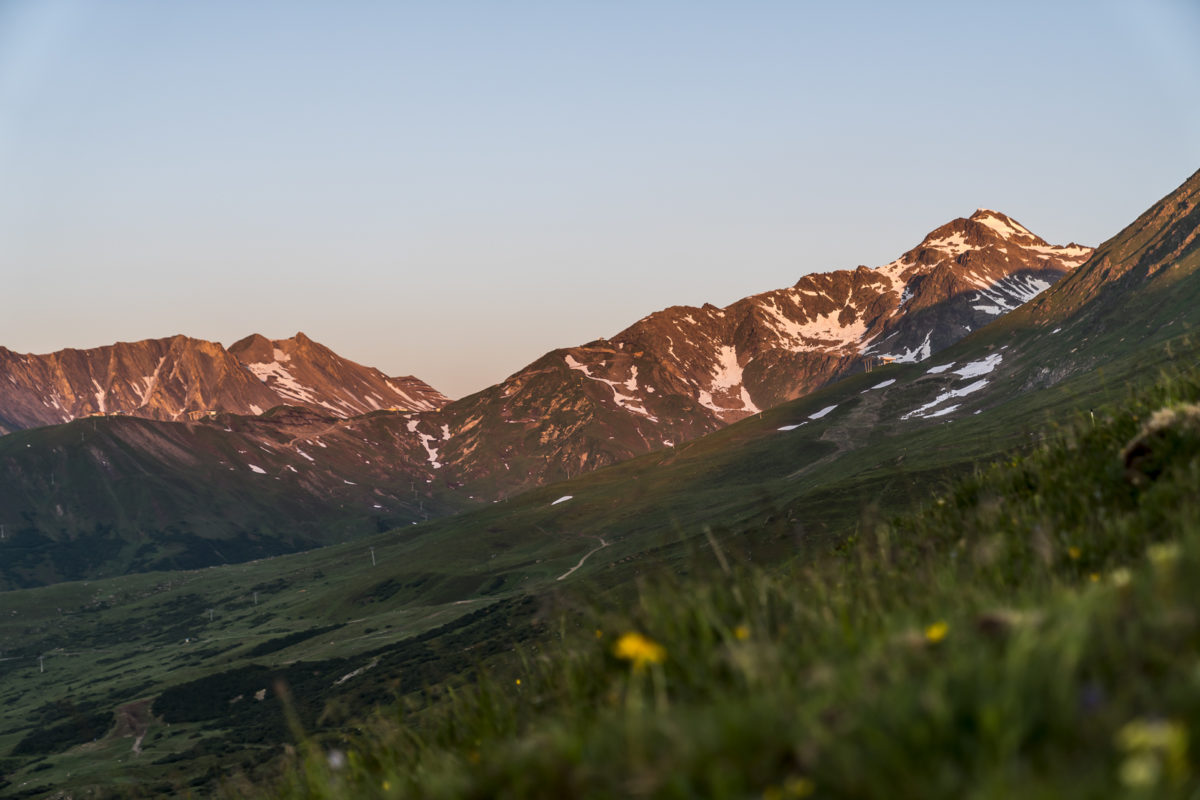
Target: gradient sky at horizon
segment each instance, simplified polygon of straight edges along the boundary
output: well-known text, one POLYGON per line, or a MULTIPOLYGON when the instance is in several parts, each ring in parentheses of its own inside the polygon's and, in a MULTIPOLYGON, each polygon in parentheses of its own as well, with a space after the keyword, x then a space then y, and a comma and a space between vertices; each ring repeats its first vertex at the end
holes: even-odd
POLYGON ((793 284, 803 273, 890 262, 934 227, 983 206, 1006 212, 1051 242, 1099 244, 1200 167, 1200 4, 1190 0, 954 2, 305 2, 0 0, 0 345, 26 353, 180 334, 230 343, 253 331, 279 339, 301 330, 345 356, 393 374, 415 374, 454 397, 491 385, 550 349, 613 335, 646 314, 672 304, 728 304, 745 295, 793 284))

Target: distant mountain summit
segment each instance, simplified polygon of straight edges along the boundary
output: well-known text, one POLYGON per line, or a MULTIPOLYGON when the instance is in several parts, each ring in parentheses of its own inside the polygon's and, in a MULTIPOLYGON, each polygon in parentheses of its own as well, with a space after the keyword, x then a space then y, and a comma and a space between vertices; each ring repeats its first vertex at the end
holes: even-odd
POLYGON ((883 266, 805 275, 792 287, 749 296, 724 308, 676 306, 648 315, 612 338, 549 353, 499 384, 407 422, 409 432, 419 437, 431 467, 467 482, 492 476, 500 465, 508 482, 531 485, 607 465, 652 450, 680 443, 816 389, 846 375, 885 363, 921 361, 1029 300, 1087 260, 1093 248, 1073 244, 1053 246, 1001 212, 982 209, 937 228, 897 260, 883 266))
POLYGON ((281 404, 300 405, 332 416, 347 417, 385 408, 428 411, 444 404, 448 399, 415 377, 392 378, 341 357, 300 333, 290 339, 273 342, 257 335, 243 339, 227 351, 221 344, 180 335, 88 349, 67 349, 44 355, 17 354, 0 346, 0 433, 64 422, 92 415, 123 414, 159 420, 188 420, 222 412, 256 415, 281 404))
MULTIPOLYGON (((666 385, 652 389, 660 397, 667 393, 690 395, 719 422, 729 422, 810 392, 836 378, 880 363, 921 361, 1040 293, 1087 259, 1093 249, 1073 244, 1054 247, 1000 212, 981 210, 935 229, 919 245, 885 266, 805 275, 792 287, 751 296, 722 309, 676 307, 648 316, 612 339, 619 347, 674 366, 664 376, 666 385)), ((573 356, 594 371, 603 372, 604 354, 573 356)))
POLYGON ((256 333, 235 343, 228 350, 288 404, 324 410, 338 417, 350 417, 383 409, 429 411, 445 405, 449 400, 424 382, 412 376, 393 378, 385 375, 377 369, 363 366, 343 358, 300 332, 288 339, 272 341, 256 333))

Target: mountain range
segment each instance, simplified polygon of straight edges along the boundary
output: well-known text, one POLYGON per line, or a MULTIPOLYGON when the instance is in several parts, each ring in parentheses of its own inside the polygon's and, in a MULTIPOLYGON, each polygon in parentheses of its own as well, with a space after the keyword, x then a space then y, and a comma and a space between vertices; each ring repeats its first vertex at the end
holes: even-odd
MULTIPOLYGON (((0 551, 26 560, 4 580, 30 586, 107 571, 243 560, 284 532, 301 537, 312 518, 351 520, 327 548, 205 569, 92 579, 0 593, 0 708, 5 708, 0 740, 13 790, 98 785, 117 771, 178 794, 269 758, 297 718, 307 731, 340 731, 369 709, 396 698, 418 709, 428 687, 448 688, 474 667, 518 646, 542 620, 547 637, 579 618, 555 601, 570 584, 639 612, 636 594, 603 594, 607 588, 640 586, 656 566, 668 565, 671 580, 691 565, 711 563, 734 581, 725 559, 757 564, 832 552, 855 575, 854 537, 871 530, 882 560, 927 543, 892 539, 891 515, 919 506, 938 515, 934 491, 1000 457, 1022 482, 1046 473, 1022 473, 1022 454, 1041 449, 1049 431, 1101 418, 1136 385, 1146 388, 1160 371, 1200 363, 1193 332, 1200 323, 1200 171, 1039 295, 962 336, 943 348, 920 327, 903 343, 874 349, 870 329, 841 340, 863 360, 814 390, 669 447, 658 445, 620 463, 502 497, 483 494, 484 480, 454 485, 456 461, 440 461, 463 432, 438 430, 460 404, 507 399, 496 387, 429 412, 380 411, 345 419, 307 408, 279 407, 255 416, 221 413, 195 421, 166 422, 127 416, 89 418, 0 436, 0 509, 23 508, 32 522, 10 523, 0 551), (103 531, 85 530, 80 500, 102 504, 115 494, 123 502, 107 507, 141 519, 137 534, 120 518, 103 531), (377 504, 400 516, 435 502, 434 520, 398 527, 379 516, 375 533, 349 540, 372 525, 363 510, 377 504), (73 514, 78 525, 71 546, 35 548, 36 533, 73 514), (175 553, 151 553, 168 519, 175 553), (87 563, 56 565, 49 553, 88 552, 87 563), (307 494, 311 504, 285 521, 272 522, 307 494), (221 550, 227 540, 245 547, 241 554, 221 550), (291 687, 290 698, 278 696, 278 679, 291 687), (223 528, 218 516, 244 514, 223 528)), ((617 390, 566 363, 590 351, 623 358, 622 336, 552 352, 523 372, 531 408, 535 381, 572 391, 613 415, 649 419, 615 402, 617 390)), ((1095 587, 1088 575, 1092 542, 1056 538, 1056 531, 1036 529, 1021 541, 1031 558, 1065 564, 1072 577, 1062 585, 1082 602, 1125 609, 1132 592, 1116 580, 1095 587)), ((994 530, 950 530, 952 555, 1006 575, 1021 564, 993 559, 994 530)), ((976 482, 969 500, 981 518, 1008 519, 1004 488, 976 482)), ((945 650, 890 638, 871 654, 922 665, 945 650)), ((1027 640, 961 624, 950 634, 972 651, 1027 640)), ((1122 411, 1129 437, 1162 405, 1162 397, 1122 411)), ((738 645, 735 614, 726 633, 702 623, 706 652, 718 652, 717 634, 738 645)), ((754 387, 746 359, 741 384, 756 405, 767 403, 754 387)), ((1111 453, 1114 486, 1129 489, 1116 451, 1111 453)), ((570 420, 570 402, 551 406, 554 426, 570 420)), ((527 446, 547 448, 531 426, 527 446)), ((991 305, 972 288, 969 306, 991 305)), ((1032 617, 1030 632, 1054 632, 1032 617)), ((937 618, 950 613, 939 606, 921 611, 937 618)), ((1026 500, 1038 502, 1038 486, 1031 481, 1026 500)), ((1070 438, 1054 458, 1070 458, 1070 438)), ((1114 504, 1142 502, 1121 493, 1114 504)))
POLYGON ((1092 251, 1085 246, 1051 246, 1003 213, 981 210, 935 229, 917 246, 885 266, 806 275, 792 287, 747 297, 725 308, 677 306, 649 315, 610 339, 553 351, 496 385, 452 403, 416 377, 393 378, 345 359, 303 335, 273 341, 254 334, 229 347, 181 336, 36 356, 0 351, 0 421, 22 434, 0 437, 0 521, 12 538, 0 585, 27 585, 129 571, 200 566, 288 552, 502 500, 514 493, 686 442, 847 376, 887 365, 919 362, 1022 304, 1076 268, 1092 251))
POLYGON ((355 416, 381 409, 431 410, 447 403, 446 397, 415 377, 390 378, 378 370, 351 362, 300 333, 289 339, 271 341, 256 333, 225 349, 219 343, 178 336, 86 349, 68 349, 44 355, 18 354, 0 346, 0 434, 26 428, 57 424, 88 416, 120 414, 167 421, 194 420, 220 411, 253 416, 279 405, 295 405, 339 417, 355 416))
POLYGON ((839 378, 885 364, 919 362, 1035 296, 1086 260, 1093 250, 1079 245, 1052 246, 1003 214, 983 209, 935 229, 913 248, 888 265, 805 275, 793 287, 750 296, 724 308, 675 306, 647 316, 611 338, 551 352, 495 386, 414 418, 414 429, 430 449, 429 461, 465 483, 485 479, 497 458, 518 474, 515 486, 523 488, 608 465, 648 451, 679 444, 770 407, 811 392, 839 378))

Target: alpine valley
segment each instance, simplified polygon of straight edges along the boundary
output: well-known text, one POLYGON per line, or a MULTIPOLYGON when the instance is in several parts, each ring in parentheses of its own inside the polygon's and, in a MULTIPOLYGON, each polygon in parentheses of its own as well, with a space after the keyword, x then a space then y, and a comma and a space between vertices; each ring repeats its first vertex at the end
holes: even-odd
MULTIPOLYGON (((867 531, 893 530, 988 462, 1036 453, 1065 419, 1090 414, 1096 427, 1119 413, 1104 410, 1168 371, 1200 362, 1200 171, 1099 247, 1049 244, 1003 213, 983 210, 941 226, 889 265, 806 275, 792 287, 745 298, 727 307, 673 307, 647 316, 610 338, 550 352, 495 386, 451 402, 415 378, 395 379, 343 359, 301 335, 278 342, 254 335, 228 348, 183 337, 32 357, 0 351, 0 582, 0 749, 7 797, 206 793, 238 776, 277 780, 291 740, 311 735, 337 751, 373 737, 371 709, 396 708, 396 718, 429 725, 459 692, 487 691, 482 675, 497 669, 519 715, 534 715, 576 690, 596 707, 668 721, 677 731, 701 729, 691 677, 710 667, 744 692, 785 678, 805 693, 822 692, 841 678, 824 660, 792 670, 772 667, 754 620, 695 625, 712 663, 644 650, 627 670, 599 627, 578 621, 578 596, 608 597, 625 609, 649 575, 689 576, 700 552, 736 579, 730 564, 843 563, 867 531), (603 639, 592 677, 555 690, 528 687, 554 646, 570 661, 603 639)), ((717 784, 678 784, 688 757, 705 780, 746 778, 726 795, 813 796, 811 775, 835 775, 836 760, 816 758, 830 742, 896 740, 948 718, 960 742, 1010 713, 1002 702, 977 719, 954 706, 972 684, 965 679, 906 697, 927 725, 895 725, 882 736, 854 735, 851 703, 823 705, 805 722, 820 733, 742 773, 714 763, 702 741, 653 779, 652 759, 599 748, 623 767, 586 772, 592 739, 558 753, 550 743, 571 725, 539 729, 447 712, 444 741, 471 730, 461 754, 422 744, 419 774, 444 776, 444 791, 413 789, 411 796, 570 796, 577 793, 715 795, 717 784)), ((896 668, 937 675, 945 626, 911 636, 882 634, 853 696, 869 696, 896 668)), ((822 660, 853 639, 855 623, 819 604, 841 584, 832 580, 798 600, 795 627, 829 623, 822 660)), ((398 778, 354 756, 347 767, 318 747, 317 769, 370 777, 341 796, 386 796, 398 778)), ((991 663, 1006 664, 1006 642, 1032 649, 1011 620, 1047 619, 1005 608, 1003 631, 973 648, 991 663)), ((766 695, 762 703, 730 702, 727 728, 748 741, 765 728, 738 713, 792 713, 766 695)), ((1073 565, 1081 553, 1058 557, 1053 532, 1039 529, 1021 539, 1028 562, 1073 565)), ((999 539, 959 527, 946 537, 953 554, 999 551, 999 539)), ((955 796, 957 767, 899 796, 955 796)), ((1100 708, 1115 692, 1084 695, 1072 689, 1064 708, 1100 708)), ((978 493, 983 512, 1004 518, 1017 500, 978 493)), ((1151 593, 1088 594, 1078 591, 1096 609, 1151 593)), ((848 583, 882 607, 863 566, 848 583)), ((852 776, 832 796, 878 796, 852 776)), ((1030 740, 1047 741, 1057 730, 1031 724, 1030 740)), ((1144 669, 1158 675, 1157 649, 1142 656, 1144 669)), ((1119 453, 1103 469, 1124 482, 1119 453)), ((621 748, 649 729, 625 727, 621 748)), ((1030 757, 1013 774, 1042 768, 1030 757)), ((670 735, 645 736, 666 750, 670 735)))
POLYGON ((981 210, 935 229, 917 246, 886 266, 806 275, 794 287, 747 297, 725 308, 674 307, 652 314, 608 340, 552 351, 497 385, 452 403, 416 377, 393 378, 345 359, 302 334, 283 341, 252 335, 229 347, 181 336, 38 356, 0 351, 0 430, 25 430, 0 440, 0 520, 9 538, 9 555, 0 565, 0 586, 25 586, 158 569, 193 568, 301 550, 502 500, 515 493, 686 442, 836 381, 883 365, 920 362, 1029 300, 1080 265, 1092 252, 1088 247, 1050 245, 1004 214, 981 210))

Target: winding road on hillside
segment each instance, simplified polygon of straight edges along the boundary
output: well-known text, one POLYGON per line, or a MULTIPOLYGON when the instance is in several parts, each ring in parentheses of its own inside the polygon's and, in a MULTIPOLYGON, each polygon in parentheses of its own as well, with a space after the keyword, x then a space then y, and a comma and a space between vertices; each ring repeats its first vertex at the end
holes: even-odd
POLYGON ((556 578, 557 581, 562 581, 581 567, 590 556, 609 545, 602 537, 596 537, 600 544, 599 546, 593 549, 582 556, 578 563, 561 575, 556 578))

